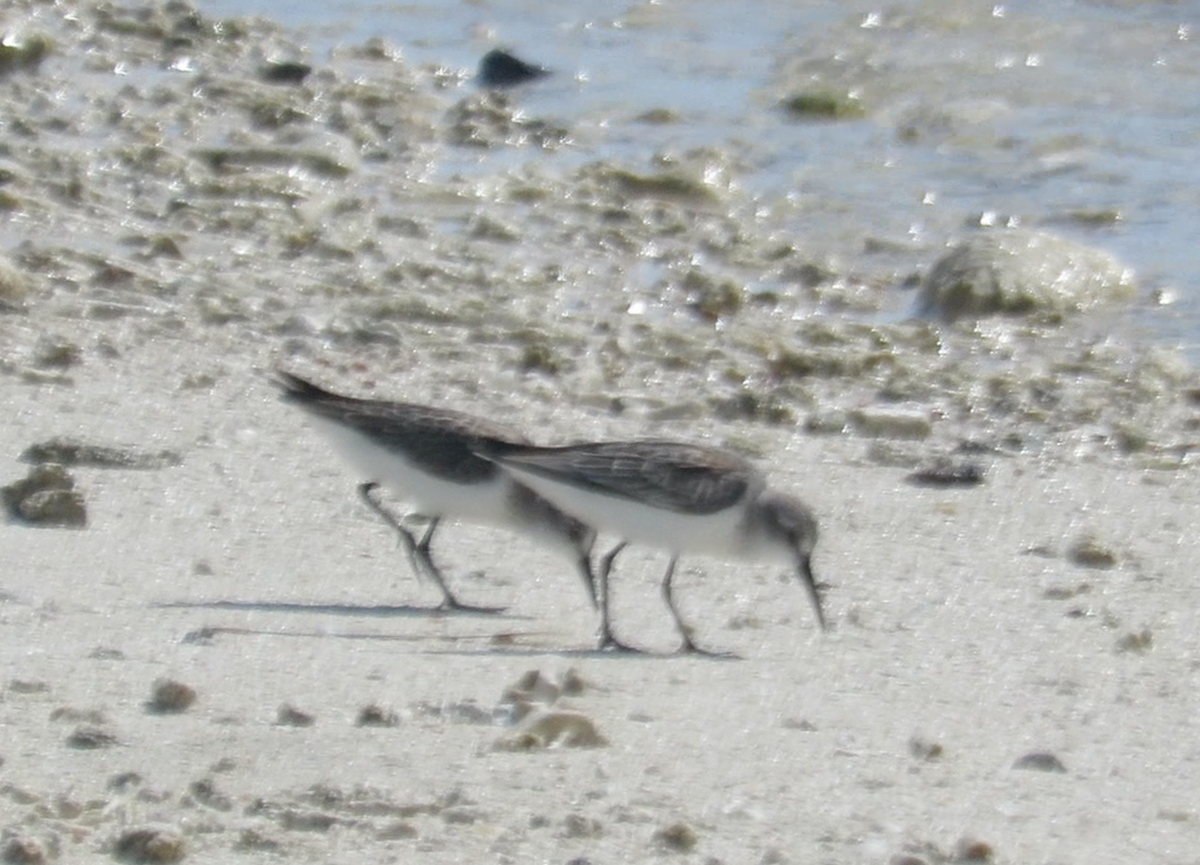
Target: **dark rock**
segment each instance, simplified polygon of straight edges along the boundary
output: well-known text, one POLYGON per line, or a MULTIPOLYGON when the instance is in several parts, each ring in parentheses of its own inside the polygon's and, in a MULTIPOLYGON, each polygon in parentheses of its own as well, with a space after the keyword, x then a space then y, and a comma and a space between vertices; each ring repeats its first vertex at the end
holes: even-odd
POLYGON ((933 487, 974 486, 981 484, 984 479, 984 470, 976 461, 956 459, 944 456, 916 469, 907 476, 908 482, 920 486, 933 487))
POLYGON ((272 83, 289 84, 300 84, 310 75, 313 70, 312 66, 298 61, 272 61, 262 65, 259 70, 259 75, 262 80, 272 83))
POLYGON ((1014 762, 1013 768, 1016 769, 1063 773, 1067 771, 1066 767, 1056 755, 1046 752, 1034 752, 1025 755, 1014 762))
POLYGON ((478 72, 478 82, 486 87, 510 87, 525 83, 551 74, 549 69, 528 63, 501 49, 492 49, 481 59, 478 72))

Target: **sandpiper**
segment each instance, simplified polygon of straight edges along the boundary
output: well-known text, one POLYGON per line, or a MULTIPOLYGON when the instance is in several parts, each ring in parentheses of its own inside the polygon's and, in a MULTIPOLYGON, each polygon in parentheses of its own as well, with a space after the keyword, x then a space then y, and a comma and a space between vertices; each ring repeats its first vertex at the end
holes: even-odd
POLYGON ((442 609, 484 609, 461 603, 450 590, 430 551, 433 536, 443 517, 519 530, 560 550, 575 561, 594 607, 597 603, 597 588, 589 558, 596 532, 564 512, 475 452, 489 446, 514 446, 529 443, 517 430, 469 414, 415 404, 355 398, 332 393, 292 373, 277 371, 276 383, 283 389, 283 400, 304 410, 315 427, 329 438, 339 452, 366 479, 358 487, 361 498, 401 536, 415 572, 431 577, 443 593, 442 609), (428 525, 420 541, 372 495, 382 483, 417 508, 416 512, 429 519, 428 525))
POLYGON ((765 476, 746 460, 724 450, 670 441, 602 442, 553 448, 489 441, 479 451, 559 508, 597 530, 617 534, 623 541, 603 559, 599 573, 602 639, 603 647, 628 648, 613 635, 609 619, 608 577, 616 557, 628 542, 638 542, 668 550, 672 556, 661 587, 686 651, 701 651, 692 640, 690 627, 684 623, 673 601, 672 580, 679 555, 686 552, 743 560, 783 561, 795 567, 808 593, 821 629, 827 628, 820 595, 811 567, 811 556, 818 537, 816 520, 809 508, 794 497, 768 491, 765 476))

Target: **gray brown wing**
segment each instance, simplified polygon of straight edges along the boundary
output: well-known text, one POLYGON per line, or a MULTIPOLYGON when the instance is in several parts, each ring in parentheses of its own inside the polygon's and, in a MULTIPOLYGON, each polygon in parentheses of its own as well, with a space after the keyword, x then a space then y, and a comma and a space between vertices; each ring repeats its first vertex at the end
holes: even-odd
POLYGON ((749 462, 733 454, 712 448, 666 441, 600 443, 556 448, 506 447, 495 455, 497 460, 545 477, 618 498, 638 501, 665 510, 704 514, 714 513, 731 506, 748 493, 753 497, 766 485, 763 477, 749 462))
POLYGON ((433 475, 448 480, 463 482, 483 482, 495 476, 496 466, 476 455, 483 443, 490 441, 506 444, 527 444, 528 439, 511 427, 461 412, 416 404, 348 397, 325 390, 295 375, 279 371, 276 382, 282 389, 285 401, 362 433, 383 447, 401 454, 433 475))

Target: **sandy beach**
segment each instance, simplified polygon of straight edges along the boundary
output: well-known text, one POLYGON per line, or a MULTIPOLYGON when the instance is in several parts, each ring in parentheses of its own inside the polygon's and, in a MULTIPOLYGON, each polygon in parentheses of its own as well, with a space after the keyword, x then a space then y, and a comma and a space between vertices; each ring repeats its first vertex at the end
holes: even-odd
POLYGON ((81 4, 40 67, 8 73, 8 105, 35 131, 6 138, 8 247, 0 326, 0 486, 27 476, 26 449, 66 438, 95 448, 67 468, 87 514, 82 529, 0 521, 0 853, 7 862, 381 862, 1012 863, 1196 862, 1200 668, 1195 374, 1172 351, 1145 343, 1114 314, 868 324, 816 311, 889 282, 842 272, 812 286, 797 276, 806 257, 732 191, 599 166, 565 178, 497 178, 499 191, 414 180, 365 114, 406 93, 413 150, 435 155, 454 99, 376 46, 348 52, 302 89, 262 82, 252 44, 287 38, 265 23, 193 45, 194 62, 224 66, 196 80, 156 72, 184 6, 154 7, 143 30, 102 27, 111 7, 81 4), (281 365, 350 394, 423 402, 505 419, 544 443, 656 436, 727 446, 756 458, 776 486, 811 503, 823 531, 814 559, 832 629, 821 635, 802 587, 780 568, 684 557, 675 585, 699 643, 737 658, 681 657, 658 587, 666 556, 631 549, 614 574, 615 628, 645 655, 594 652, 596 620, 570 563, 504 531, 447 523, 434 549, 459 597, 504 608, 498 615, 439 614, 436 588, 415 578, 393 536, 355 497, 355 479, 269 381, 281 365), (731 301, 728 278, 696 268, 668 285, 604 296, 595 288, 653 243, 669 251, 703 248, 727 265, 794 275, 779 298, 731 301), (70 50, 76 37, 100 54, 146 68, 123 92, 70 50), (232 135, 221 158, 205 147, 252 98, 278 121, 232 135), (947 457, 978 472, 980 484, 914 484, 911 472, 947 457), (85 106, 63 127, 43 100, 78 75, 85 106), (111 137, 93 152, 60 144, 104 119, 111 137), (333 124, 324 106, 340 98, 355 109, 333 124), (613 208, 625 199, 629 224, 618 230, 613 208))
MULTIPOLYGON (((1190 527, 1200 516, 1190 475, 1012 457, 994 462, 983 487, 934 491, 905 484, 903 470, 864 464, 856 442, 778 437, 772 478, 813 502, 825 530, 815 563, 827 589, 833 632, 818 635, 800 586, 771 569, 686 559, 679 590, 700 642, 740 654, 742 660, 593 654, 593 618, 568 564, 503 533, 457 525, 445 528, 442 557, 461 595, 508 607, 504 616, 433 615, 436 592, 414 580, 388 532, 357 504, 349 478, 324 444, 277 401, 261 370, 246 368, 198 394, 167 388, 196 364, 146 352, 70 388, 11 387, 5 441, 31 441, 84 418, 107 439, 144 441, 186 453, 182 466, 155 471, 75 470, 90 507, 86 531, 0 526, 4 574, 3 815, 9 838, 37 839, 64 861, 102 861, 122 831, 165 825, 185 839, 188 859, 397 861, 418 853, 431 861, 615 861, 684 854, 701 862, 945 860, 968 838, 993 849, 995 861, 1189 861, 1198 755, 1192 722, 1197 674, 1191 565, 1200 553, 1190 527), (558 684, 571 672, 583 684, 549 705, 586 716, 605 744, 509 750, 504 691, 531 670, 558 684), (199 695, 184 713, 163 715, 147 708, 155 681, 179 680, 199 695), (1113 556, 1112 568, 1073 562, 1072 545, 1088 537, 1113 556), (104 748, 72 747, 69 739, 85 726, 112 734, 104 748), (1055 772, 1013 768, 1029 754, 1053 754, 1055 772), (311 727, 279 724, 284 705, 312 717, 311 727), (380 709, 387 726, 359 725, 368 707, 380 709)), ((663 558, 631 555, 616 574, 616 623, 627 639, 668 654, 675 642, 656 590, 663 558)))

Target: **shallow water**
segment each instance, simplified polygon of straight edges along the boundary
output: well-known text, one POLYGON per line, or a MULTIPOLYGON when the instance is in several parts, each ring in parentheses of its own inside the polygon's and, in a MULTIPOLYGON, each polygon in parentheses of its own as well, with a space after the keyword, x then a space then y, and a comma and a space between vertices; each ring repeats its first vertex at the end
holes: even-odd
MULTIPOLYGON (((41 64, 13 72, 0 99, 17 124, 7 139, 0 246, 15 264, 11 304, 31 317, 4 317, 4 366, 34 383, 70 383, 60 371, 123 355, 132 363, 152 338, 230 344, 258 369, 294 360, 405 375, 407 390, 429 399, 522 399, 529 415, 580 405, 591 416, 589 436, 669 434, 736 436, 732 422, 829 434, 908 434, 916 417, 928 451, 963 446, 1093 455, 1097 449, 1177 466, 1195 452, 1196 396, 1191 369, 1145 337, 1194 345, 1194 296, 1163 305, 1169 284, 1152 270, 1134 304, 1070 312, 944 323, 912 319, 917 283, 949 243, 986 225, 1049 228, 1144 265, 1119 243, 1151 234, 1139 221, 1150 200, 1134 171, 1168 148, 1127 145, 1098 121, 1138 92, 1121 81, 1100 101, 1069 84, 1079 74, 1045 46, 1081 42, 1085 59, 1101 55, 1086 27, 958 4, 917 3, 862 17, 812 3, 742 28, 715 4, 633 7, 604 22, 516 7, 418 7, 371 15, 379 41, 344 23, 308 23, 299 31, 264 20, 220 21, 178 3, 123 7, 78 0, 67 17, 28 3, 30 25, 55 47, 41 64), (499 40, 560 73, 505 98, 482 92, 471 81, 475 60, 499 40), (795 118, 782 101, 815 92, 852 116, 834 121, 795 118), (311 63, 303 84, 274 80, 274 61, 311 63), (1040 86, 1045 68, 1060 69, 1058 89, 1040 86), (1098 119, 1072 133, 1063 117, 1098 119)), ((1149 46, 1158 30, 1130 26, 1129 45, 1149 46)), ((185 378, 213 382, 229 371, 203 371, 185 378)), ((1122 265, 1100 265, 1125 283, 1122 265)), ((911 464, 917 453, 880 455, 911 464)))
MULTIPOLYGON (((329 47, 382 36, 414 63, 443 66, 467 78, 486 49, 497 43, 560 73, 519 95, 529 115, 561 119, 572 135, 570 145, 551 154, 535 149, 447 150, 435 171, 482 176, 528 162, 565 167, 604 157, 636 166, 657 154, 708 145, 732 155, 735 182, 778 213, 780 228, 856 270, 897 275, 929 265, 943 245, 975 224, 1041 224, 1114 252, 1139 274, 1146 302, 1132 315, 1153 334, 1200 358, 1200 268, 1190 250, 1200 228, 1193 196, 1200 75, 1191 8, 1175 4, 1018 2, 993 5, 929 0, 853 10, 834 2, 761 2, 745 8, 715 0, 602 7, 582 2, 339 4, 201 0, 199 7, 219 16, 258 12, 301 27, 317 62, 329 47), (795 122, 779 108, 780 97, 815 87, 859 95, 867 113, 860 121, 795 122), (676 112, 675 123, 633 122, 654 108, 676 112)), ((891 313, 904 313, 908 297, 897 294, 891 313)))

